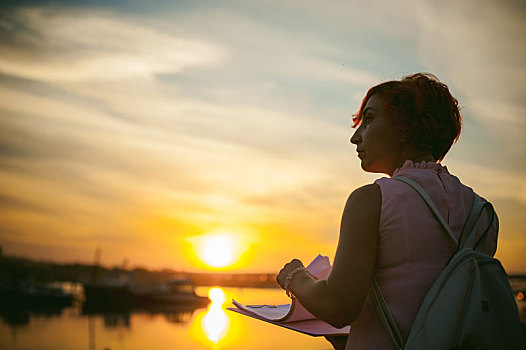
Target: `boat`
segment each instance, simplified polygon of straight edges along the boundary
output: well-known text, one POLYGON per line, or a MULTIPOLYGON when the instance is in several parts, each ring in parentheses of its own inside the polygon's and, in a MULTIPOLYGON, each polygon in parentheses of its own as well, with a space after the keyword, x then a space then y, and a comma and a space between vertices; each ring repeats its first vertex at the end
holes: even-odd
POLYGON ((26 283, 13 286, 0 285, 0 297, 6 304, 31 307, 29 306, 70 306, 75 299, 75 294, 66 291, 58 285, 54 284, 35 284, 26 283))
POLYGON ((187 308, 205 307, 211 301, 206 297, 198 296, 195 292, 194 285, 192 281, 186 278, 174 278, 165 283, 159 284, 155 281, 145 281, 138 278, 136 273, 125 269, 127 263, 126 261, 120 269, 115 269, 106 274, 104 280, 100 280, 100 265, 101 249, 99 246, 95 252, 91 283, 84 283, 84 290, 85 300, 84 309, 96 309, 105 308, 120 309, 125 308, 164 307, 171 305, 178 308, 182 307, 187 308))
POLYGON ((117 285, 109 283, 105 284, 84 284, 84 291, 86 305, 109 306, 150 306, 168 304, 174 304, 200 306, 204 306, 208 305, 210 301, 207 297, 199 296, 195 293, 194 285, 189 279, 174 279, 159 287, 155 288, 142 286, 142 287, 127 284, 123 285, 117 285))

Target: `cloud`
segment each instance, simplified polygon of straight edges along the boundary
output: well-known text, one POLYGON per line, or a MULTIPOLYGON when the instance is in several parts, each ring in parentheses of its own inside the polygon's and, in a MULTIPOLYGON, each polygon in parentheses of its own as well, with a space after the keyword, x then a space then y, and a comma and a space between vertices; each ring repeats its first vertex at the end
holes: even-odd
POLYGON ((517 114, 526 108, 523 92, 526 88, 526 46, 524 42, 526 31, 524 24, 524 9, 519 10, 510 2, 497 3, 490 1, 465 1, 461 2, 438 2, 430 3, 420 2, 418 8, 420 27, 418 45, 421 57, 428 66, 441 72, 444 80, 449 82, 451 87, 463 97, 463 104, 474 111, 469 115, 489 124, 496 119, 517 124, 524 128, 524 118, 517 114), (511 113, 495 113, 495 109, 511 113), (500 107, 504 105, 511 105, 507 110, 500 107), (443 21, 447 17, 447 25, 443 21))
POLYGON ((499 200, 508 199, 526 205, 526 186, 524 183, 524 177, 519 173, 510 173, 504 169, 494 168, 488 168, 487 165, 468 162, 458 159, 453 159, 448 161, 452 168, 456 169, 456 173, 460 175, 463 179, 467 179, 469 185, 473 187, 478 192, 479 189, 483 190, 482 196, 487 196, 490 201, 494 198, 499 200))
MULTIPOLYGON (((89 237, 98 231, 99 222, 111 223, 114 240, 134 236, 140 241, 146 239, 138 228, 127 228, 134 220, 147 221, 155 217, 167 216, 181 222, 193 222, 202 227, 226 225, 233 221, 244 222, 249 226, 270 221, 290 221, 294 217, 300 219, 311 203, 297 201, 297 205, 285 215, 275 208, 287 209, 288 204, 276 195, 287 192, 289 200, 303 189, 313 191, 327 181, 327 169, 335 169, 328 177, 340 177, 340 165, 334 164, 336 157, 329 159, 325 156, 339 137, 346 144, 346 132, 325 121, 314 119, 307 123, 302 116, 238 105, 222 105, 180 98, 170 99, 163 95, 163 88, 151 81, 137 84, 123 83, 128 89, 97 86, 93 89, 85 86, 69 90, 69 94, 83 96, 71 99, 31 92, 34 88, 0 86, 0 91, 4 97, 0 140, 19 153, 3 156, 4 168, 0 175, 14 192, 4 193, 37 206, 63 213, 60 217, 33 217, 31 225, 21 225, 25 216, 17 214, 3 228, 25 227, 29 235, 43 244, 55 244, 56 240, 42 242, 42 228, 55 230, 53 236, 64 244, 73 238, 89 237), (267 204, 245 201, 247 195, 267 199, 267 204), (70 229, 72 222, 83 229, 70 229), (275 195, 274 205, 268 203, 275 195), (34 188, 32 192, 23 189, 34 188)), ((341 203, 324 204, 322 212, 341 203)))
POLYGON ((0 72, 27 78, 54 81, 112 80, 134 77, 144 77, 162 73, 175 73, 189 67, 215 65, 226 57, 224 49, 201 41, 181 38, 174 33, 165 33, 142 26, 125 19, 94 11, 67 11, 52 7, 47 8, 21 8, 9 13, 9 17, 5 16, 0 23, 1 30, 16 46, 1 45, 0 72))
POLYGON ((518 160, 526 158, 526 102, 522 94, 526 89, 526 46, 524 42, 526 31, 524 24, 525 7, 510 1, 496 3, 492 1, 446 1, 442 2, 418 2, 415 6, 418 23, 417 46, 419 55, 425 65, 450 87, 453 94, 459 99, 465 121, 463 135, 446 160, 447 164, 455 164, 456 171, 464 174, 463 179, 474 188, 491 197, 506 197, 510 200, 525 203, 526 195, 522 182, 526 174, 524 163, 518 160))
MULTIPOLYGON (((60 245, 79 252, 82 246, 101 242, 119 261, 124 253, 151 265, 181 263, 183 237, 222 228, 262 233, 264 237, 287 244, 294 240, 308 241, 301 254, 336 243, 338 221, 346 196, 357 186, 373 181, 379 175, 363 173, 348 141, 351 133, 350 118, 368 87, 386 78, 395 78, 414 70, 431 70, 448 84, 466 107, 468 122, 476 124, 446 160, 452 171, 483 195, 504 203, 526 203, 518 164, 500 168, 501 157, 478 163, 491 146, 509 150, 509 157, 521 160, 524 104, 512 92, 522 84, 515 73, 523 68, 510 56, 524 52, 510 33, 518 30, 514 20, 498 25, 499 31, 488 29, 459 4, 447 27, 436 16, 445 17, 446 8, 437 3, 408 2, 401 4, 340 2, 333 6, 302 2, 277 4, 241 2, 228 3, 219 9, 202 6, 165 5, 163 13, 133 13, 81 7, 19 8, 0 16, 0 96, 0 184, 0 205, 9 209, 9 221, 4 220, 0 239, 26 247, 60 245), (498 83, 488 89, 477 74, 491 69, 492 55, 486 35, 503 51, 511 47, 491 77, 498 83), (508 137, 483 138, 491 129, 490 116, 498 123, 510 123, 508 137), (148 250, 156 252, 157 261, 152 261, 148 250), (471 49, 469 43, 474 40, 480 43, 471 49)), ((515 16, 502 8, 495 17, 501 23, 515 16)), ((280 250, 276 256, 289 254, 280 250)))

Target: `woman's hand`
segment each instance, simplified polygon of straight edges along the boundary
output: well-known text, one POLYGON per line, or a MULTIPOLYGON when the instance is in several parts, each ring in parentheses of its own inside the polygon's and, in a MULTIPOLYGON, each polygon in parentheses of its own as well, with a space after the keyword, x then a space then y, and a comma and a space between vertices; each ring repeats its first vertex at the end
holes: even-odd
POLYGON ((297 268, 301 268, 305 266, 303 264, 300 260, 296 259, 293 259, 283 267, 276 278, 277 283, 284 289, 285 289, 285 284, 287 276, 293 271, 297 269, 297 268))

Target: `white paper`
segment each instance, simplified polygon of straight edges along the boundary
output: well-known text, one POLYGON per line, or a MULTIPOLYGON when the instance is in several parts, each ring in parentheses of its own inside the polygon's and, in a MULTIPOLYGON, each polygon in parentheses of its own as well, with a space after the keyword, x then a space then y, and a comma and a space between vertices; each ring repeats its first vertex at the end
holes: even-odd
MULTIPOLYGON (((293 299, 291 304, 273 305, 268 305, 264 304, 260 305, 244 305, 234 300, 232 301, 235 306, 250 313, 254 314, 265 319, 273 321, 291 322, 301 320, 315 319, 316 317, 306 310, 297 299, 293 299)), ((330 272, 331 267, 329 258, 326 256, 318 255, 306 268, 312 275, 319 279, 326 279, 330 272)))

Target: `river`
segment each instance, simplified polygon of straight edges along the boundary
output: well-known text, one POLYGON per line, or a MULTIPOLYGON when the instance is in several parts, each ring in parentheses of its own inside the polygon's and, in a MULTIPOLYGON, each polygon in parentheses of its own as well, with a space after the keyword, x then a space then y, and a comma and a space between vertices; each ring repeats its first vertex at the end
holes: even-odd
MULTIPOLYGON (((288 299, 281 289, 229 288, 197 287, 196 292, 200 295, 211 295, 213 302, 205 308, 195 309, 188 307, 182 307, 152 311, 137 310, 125 312, 115 312, 85 313, 80 305, 59 310, 47 309, 19 310, 0 313, 0 349, 21 350, 53 350, 57 349, 110 350, 178 349, 188 350, 209 349, 215 350, 230 349, 262 350, 297 349, 333 349, 323 337, 312 337, 240 315, 225 309, 230 306, 233 298, 245 304, 278 304, 287 303, 288 299)), ((518 302, 522 322, 526 324, 526 302, 518 302)))
MULTIPOLYGON (((181 308, 158 311, 144 311, 138 310, 130 312, 85 314, 80 306, 69 307, 61 310, 20 310, 0 314, 0 349, 21 350, 52 350, 58 349, 107 350, 182 349, 186 350, 209 349, 217 350, 222 349, 331 349, 330 344, 322 338, 309 336, 240 315, 226 309, 231 303, 232 298, 247 304, 269 303, 276 304, 287 303, 288 299, 281 289, 233 288, 220 288, 212 291, 213 301, 208 307, 199 309, 181 308)), ((195 292, 200 295, 208 295, 212 287, 198 287, 195 292)))

